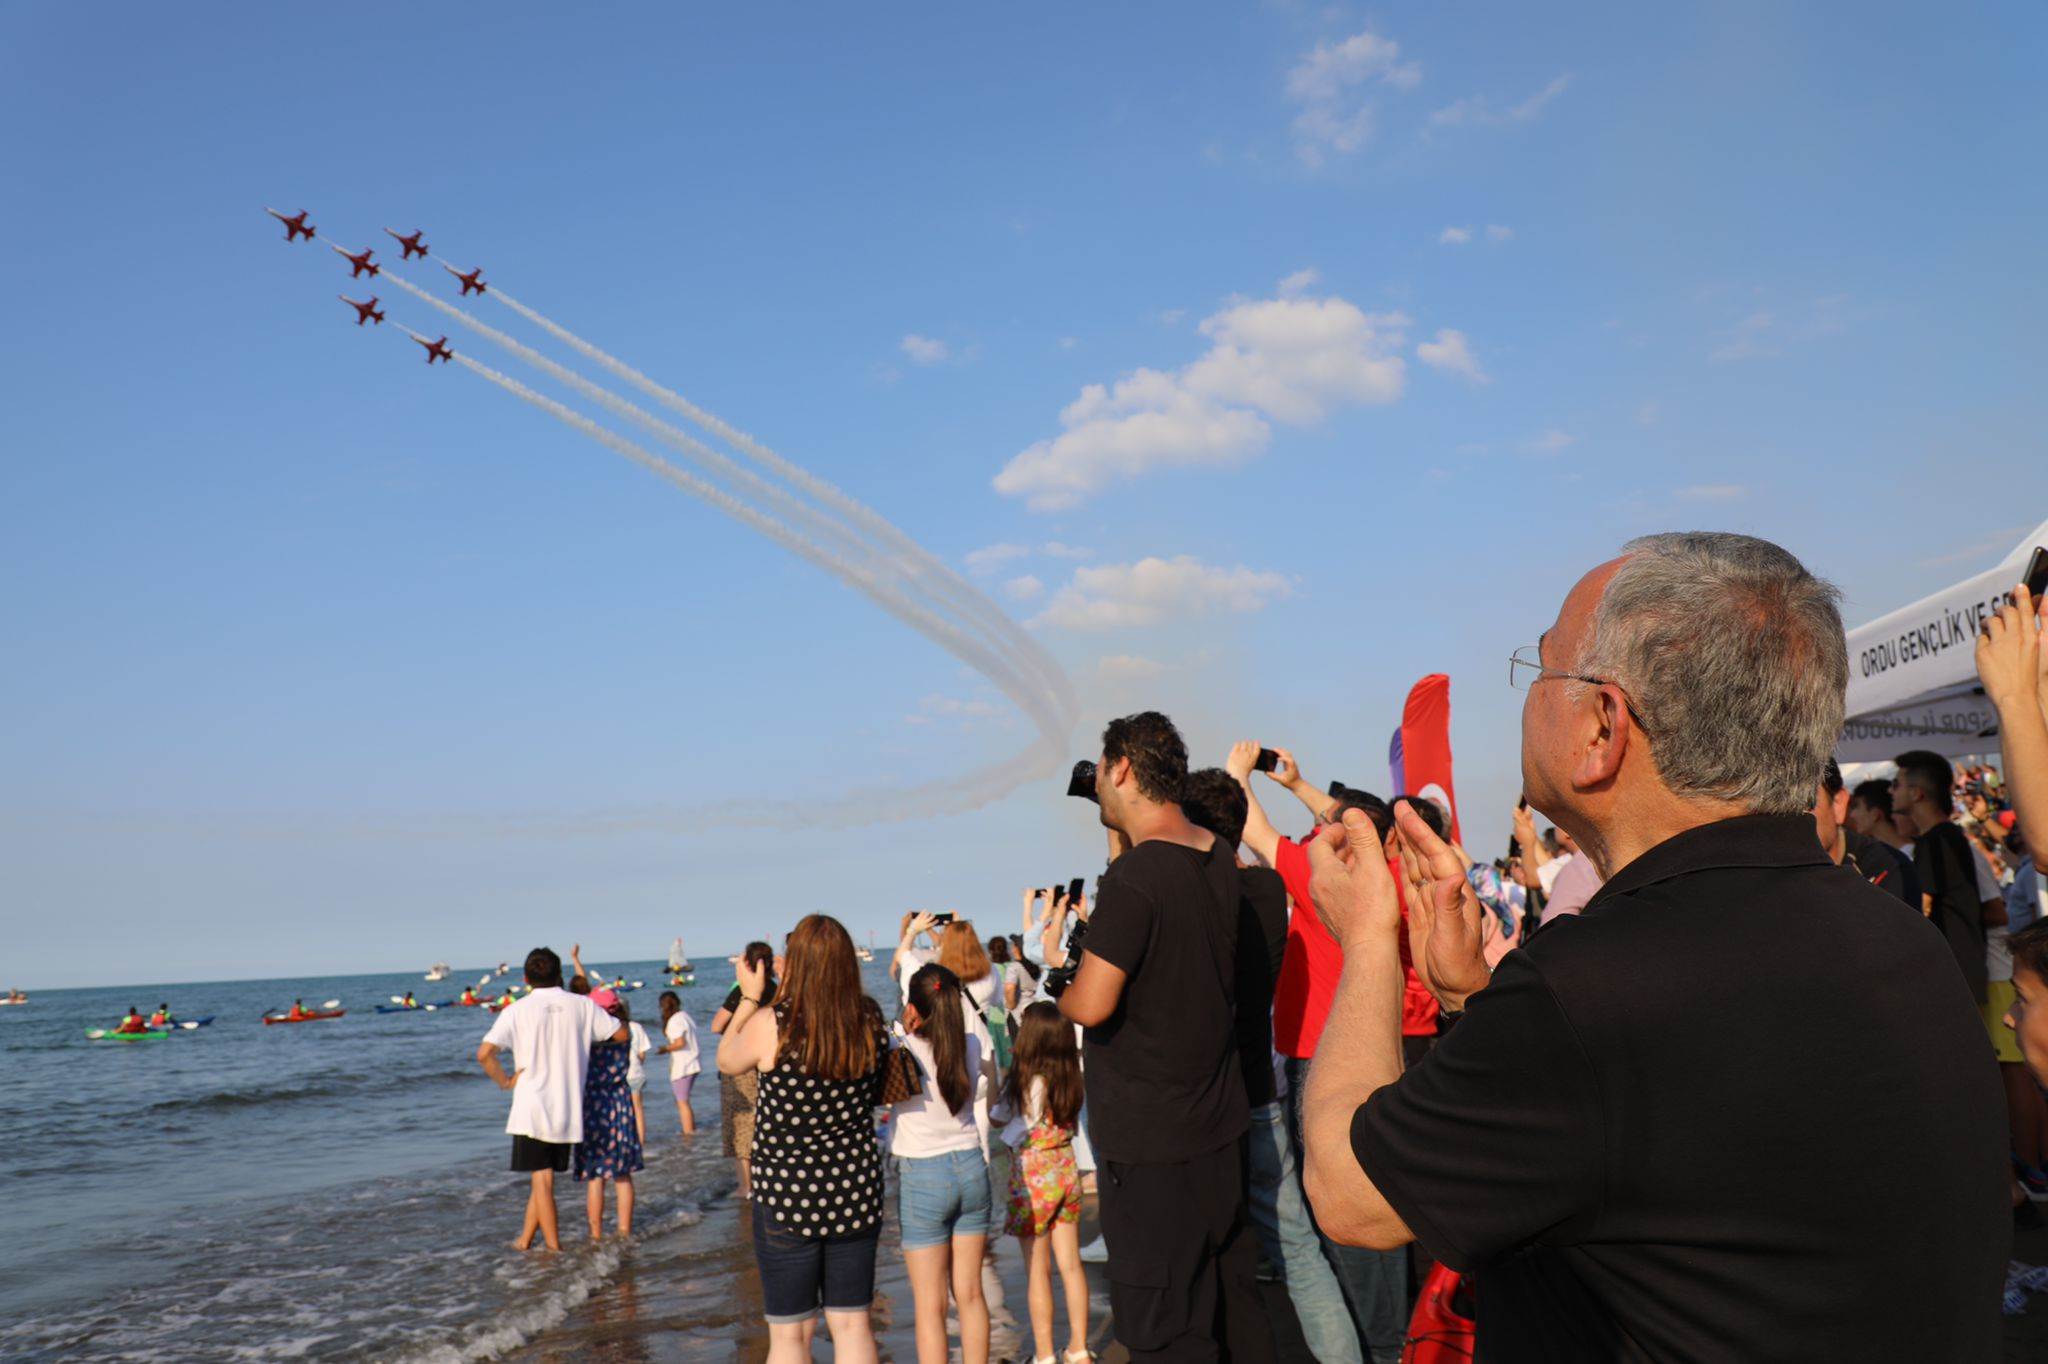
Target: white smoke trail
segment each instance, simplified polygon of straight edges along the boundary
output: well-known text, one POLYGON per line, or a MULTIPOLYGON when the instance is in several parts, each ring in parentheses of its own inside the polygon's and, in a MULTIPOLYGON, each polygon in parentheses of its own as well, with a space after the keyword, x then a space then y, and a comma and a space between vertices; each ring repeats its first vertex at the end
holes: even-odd
MULTIPOLYGON (((869 562, 900 582, 920 576, 905 573, 900 558, 877 556, 869 544, 838 521, 691 435, 477 319, 466 310, 443 301, 392 272, 385 275, 400 288, 608 410, 643 427, 661 441, 774 505, 779 512, 838 545, 841 551, 869 562)), ((1006 664, 1013 684, 1004 691, 1034 687, 1044 692, 1055 709, 1068 702, 1063 671, 1049 678, 1042 651, 1025 635, 1019 648, 1017 628, 989 631, 976 613, 962 613, 963 624, 991 635, 990 643, 1006 664)))
POLYGON ((901 555, 917 576, 929 578, 938 592, 982 622, 984 627, 1006 639, 1059 696, 1063 709, 1077 715, 1078 703, 1063 669, 999 607, 885 518, 832 484, 808 472, 751 437, 523 303, 493 283, 488 293, 514 312, 711 433, 717 435, 807 493, 852 519, 895 555, 901 555))
MULTIPOLYGON (((1056 770, 1058 753, 1063 747, 1072 722, 1032 688, 1024 685, 980 643, 914 603, 865 569, 818 545, 782 523, 560 403, 459 352, 454 357, 459 364, 640 465, 815 564, 995 682, 1040 726, 1041 740, 1027 753, 1000 765, 920 789, 928 797, 950 796, 953 809, 964 799, 991 800, 1021 781, 1056 770), (998 786, 997 774, 1010 778, 1009 786, 998 786)), ((920 802, 916 811, 890 811, 890 818, 925 812, 919 791, 865 794, 862 799, 920 802)), ((401 324, 400 330, 423 344, 429 340, 401 324)))

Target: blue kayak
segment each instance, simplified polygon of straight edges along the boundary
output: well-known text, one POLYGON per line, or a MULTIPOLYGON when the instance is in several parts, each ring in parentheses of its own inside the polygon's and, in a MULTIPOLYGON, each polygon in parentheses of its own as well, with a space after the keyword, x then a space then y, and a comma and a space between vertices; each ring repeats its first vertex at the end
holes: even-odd
POLYGON ((382 1014, 398 1013, 445 1009, 454 1007, 454 1000, 415 1004, 411 1006, 399 1005, 374 1005, 375 1012, 382 1014))

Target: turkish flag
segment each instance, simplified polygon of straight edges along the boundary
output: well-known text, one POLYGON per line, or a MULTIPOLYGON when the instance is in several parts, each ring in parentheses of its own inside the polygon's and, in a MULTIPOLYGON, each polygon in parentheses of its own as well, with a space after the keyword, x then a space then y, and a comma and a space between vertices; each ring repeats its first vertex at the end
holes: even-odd
POLYGON ((1430 674, 1416 683, 1405 701, 1401 724, 1389 746, 1396 795, 1413 795, 1437 800, 1449 813, 1452 840, 1461 842, 1455 792, 1450 734, 1450 678, 1445 674, 1430 674))

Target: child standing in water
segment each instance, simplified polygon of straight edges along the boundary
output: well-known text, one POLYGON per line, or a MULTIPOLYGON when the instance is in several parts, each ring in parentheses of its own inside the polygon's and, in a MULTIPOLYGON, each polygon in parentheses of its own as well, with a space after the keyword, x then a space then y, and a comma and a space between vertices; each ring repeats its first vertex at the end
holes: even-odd
MULTIPOLYGON (((609 1179, 615 1192, 617 1230, 622 1237, 631 1236, 634 1202, 633 1174, 645 1167, 627 1078, 631 1059, 631 1041, 601 1042, 592 1048, 584 1086, 583 1139, 574 1149, 574 1178, 588 1184, 587 1209, 591 1240, 601 1240, 604 1185, 609 1179)), ((623 1024, 630 1024, 630 1012, 624 1000, 609 989, 592 990, 589 999, 623 1024)))
POLYGON ((1011 1117, 1002 1137, 1013 1150, 1006 1230, 1018 1239, 1028 1264, 1028 1302, 1034 1338, 1034 1364, 1055 1364, 1052 1271, 1057 1263, 1069 1317, 1069 1347, 1061 1358, 1075 1364, 1094 1358, 1087 1347, 1088 1286, 1079 1253, 1080 1179, 1073 1148, 1083 1097, 1081 1061, 1073 1026, 1052 1002, 1039 1001, 1024 1008, 1015 1041, 1012 1066, 1005 1083, 1002 1108, 1011 1117))
POLYGON ((696 1126, 691 1104, 694 1081, 701 1070, 700 1049, 694 1023, 682 1008, 678 995, 672 991, 664 991, 658 999, 666 1044, 654 1051, 670 1055, 670 1082, 684 1136, 695 1135, 696 1126))

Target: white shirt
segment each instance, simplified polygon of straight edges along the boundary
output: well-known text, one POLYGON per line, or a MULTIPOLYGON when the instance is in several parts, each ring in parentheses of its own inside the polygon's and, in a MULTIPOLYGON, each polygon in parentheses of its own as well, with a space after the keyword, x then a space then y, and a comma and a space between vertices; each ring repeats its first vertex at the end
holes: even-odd
POLYGON ((926 964, 936 959, 935 951, 914 947, 903 951, 900 961, 899 989, 904 1003, 908 1003, 910 982, 915 973, 926 964))
POLYGON ((997 974, 997 969, 992 967, 990 973, 975 981, 962 983, 964 990, 977 1012, 985 1012, 993 1000, 997 999, 1002 977, 997 974))
POLYGON ((638 1086, 644 1082, 644 1056, 652 1047, 651 1039, 639 1022, 632 1022, 628 1024, 629 1034, 629 1059, 628 1080, 629 1086, 638 1086))
POLYGON ((1574 859, 1575 854, 1564 853, 1543 863, 1538 869, 1539 882, 1545 895, 1549 895, 1558 877, 1574 859))
POLYGON ((983 1022, 962 1003, 966 1027, 967 1066, 973 1083, 969 1102, 959 1114, 949 1112, 937 1086, 932 1050, 928 1041, 906 1032, 898 1034, 897 1043, 914 1055, 925 1079, 921 1094, 891 1108, 890 1153, 899 1157, 920 1158, 978 1149, 986 1153, 989 1128, 989 1106, 995 1081, 992 1041, 983 1022))
POLYGON ((685 1041, 686 1045, 670 1053, 670 1079, 674 1080, 699 1074, 701 1069, 698 1039, 693 1022, 685 1011, 678 1009, 665 1026, 665 1035, 670 1042, 685 1041))
POLYGON ((483 1042, 512 1051, 516 1079, 505 1132, 551 1143, 577 1143, 583 1139, 583 1089, 592 1045, 610 1039, 620 1028, 619 1022, 588 998, 556 987, 535 989, 499 1013, 483 1042))
POLYGON ((1034 1077, 1030 1082, 1027 1092, 1023 1111, 1009 1115, 1009 1119, 1001 1134, 1001 1140, 1014 1150, 1022 1145, 1032 1127, 1036 1125, 1043 1113, 1045 1100, 1045 1083, 1042 1077, 1034 1077))

